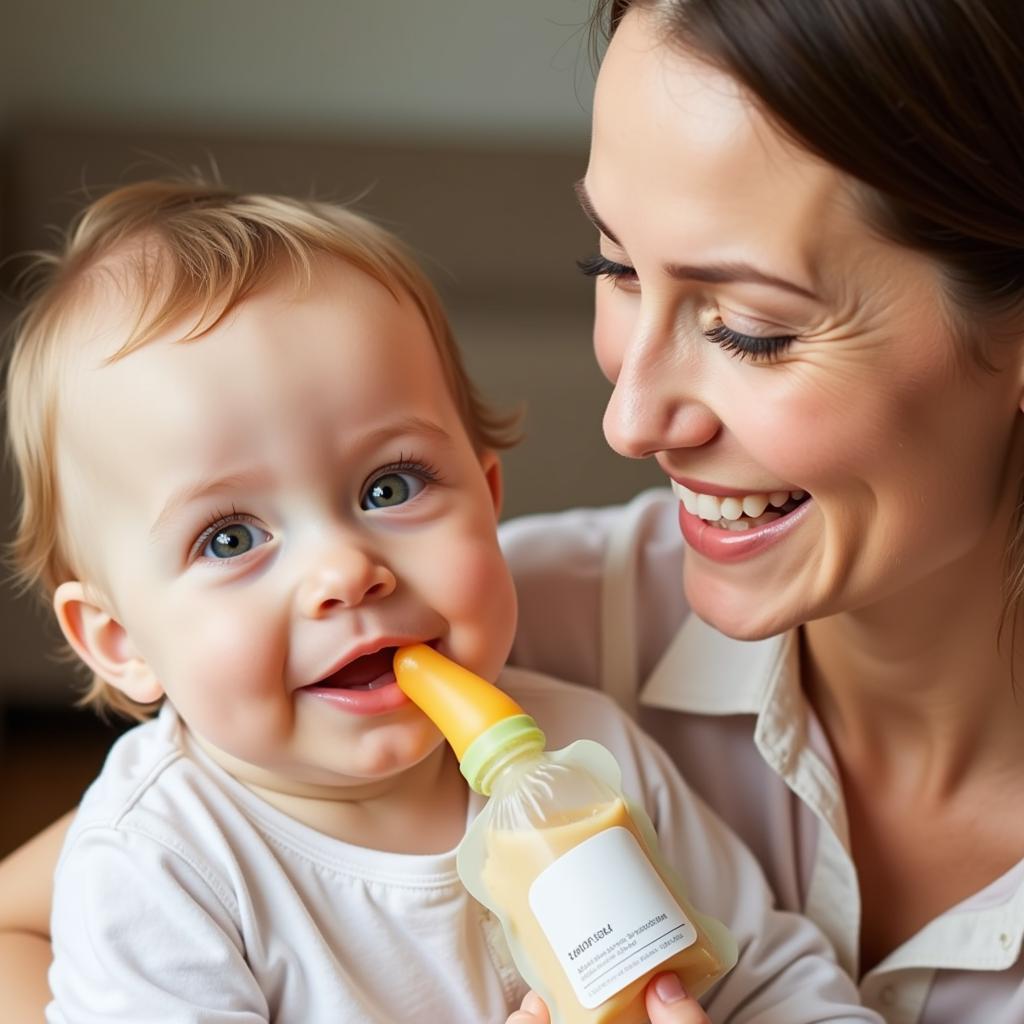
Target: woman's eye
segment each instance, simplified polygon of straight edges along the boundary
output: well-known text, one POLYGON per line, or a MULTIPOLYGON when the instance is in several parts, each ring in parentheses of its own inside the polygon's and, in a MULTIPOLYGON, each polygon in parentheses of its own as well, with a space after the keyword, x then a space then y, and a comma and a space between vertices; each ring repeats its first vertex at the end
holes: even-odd
POLYGON ((425 485, 424 480, 412 473, 389 471, 373 479, 365 492, 361 505, 362 509, 369 510, 389 508, 403 504, 421 492, 425 485))
POLYGON ((638 280, 635 268, 628 265, 610 260, 602 255, 596 254, 577 261, 577 267, 586 277, 605 277, 617 282, 634 283, 638 280))
POLYGON ((266 531, 251 524, 235 521, 217 526, 209 533, 201 552, 202 557, 220 560, 235 558, 246 553, 255 547, 268 541, 272 538, 266 531))
POLYGON ((739 358, 748 358, 754 361, 769 361, 781 354, 796 339, 795 335, 761 336, 748 335, 732 330, 720 321, 703 332, 708 340, 726 350, 737 354, 739 358))

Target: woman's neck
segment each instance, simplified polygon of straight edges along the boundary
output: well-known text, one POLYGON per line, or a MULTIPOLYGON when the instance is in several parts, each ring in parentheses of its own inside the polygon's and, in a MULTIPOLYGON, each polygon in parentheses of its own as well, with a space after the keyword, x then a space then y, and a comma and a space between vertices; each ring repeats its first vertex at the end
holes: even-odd
POLYGON ((1000 637, 1003 616, 1001 581, 1003 544, 986 557, 974 551, 971 558, 867 608, 809 623, 802 632, 803 685, 841 760, 848 764, 875 764, 882 776, 897 777, 917 791, 937 797, 970 784, 978 775, 1024 767, 1024 632, 1009 615, 1000 637))

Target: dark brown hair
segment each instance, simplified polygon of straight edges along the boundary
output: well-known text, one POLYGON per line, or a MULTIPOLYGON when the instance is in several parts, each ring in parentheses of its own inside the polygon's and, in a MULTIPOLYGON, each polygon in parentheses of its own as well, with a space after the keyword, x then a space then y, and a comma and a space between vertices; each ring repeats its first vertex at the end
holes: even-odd
POLYGON ((609 35, 630 7, 643 7, 661 20, 666 41, 698 54, 743 84, 768 115, 802 146, 864 184, 870 219, 890 240, 932 256, 944 271, 953 305, 969 317, 1001 317, 1024 311, 1024 10, 1020 0, 601 0, 594 18, 609 35))

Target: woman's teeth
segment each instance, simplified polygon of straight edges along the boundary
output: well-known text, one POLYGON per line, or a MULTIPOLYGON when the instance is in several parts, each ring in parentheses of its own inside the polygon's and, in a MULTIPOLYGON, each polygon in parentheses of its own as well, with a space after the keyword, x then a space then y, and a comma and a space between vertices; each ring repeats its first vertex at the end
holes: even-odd
POLYGON ((697 516, 716 527, 733 531, 741 531, 765 525, 781 517, 796 508, 806 498, 806 492, 800 490, 750 494, 739 497, 723 497, 695 492, 672 480, 672 489, 689 513, 697 516))

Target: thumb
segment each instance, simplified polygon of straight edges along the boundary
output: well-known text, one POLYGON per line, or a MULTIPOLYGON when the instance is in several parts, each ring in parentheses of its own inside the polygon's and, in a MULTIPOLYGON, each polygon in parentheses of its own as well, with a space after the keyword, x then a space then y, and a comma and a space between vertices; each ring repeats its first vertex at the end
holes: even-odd
POLYGON ((664 973, 655 977, 645 990, 646 1008, 652 1024, 710 1024, 709 1019, 698 1002, 686 994, 678 977, 673 973, 664 973))
POLYGON ((544 1002, 532 989, 523 999, 520 1010, 513 1013, 508 1019, 506 1024, 550 1024, 550 1017, 544 1002))

